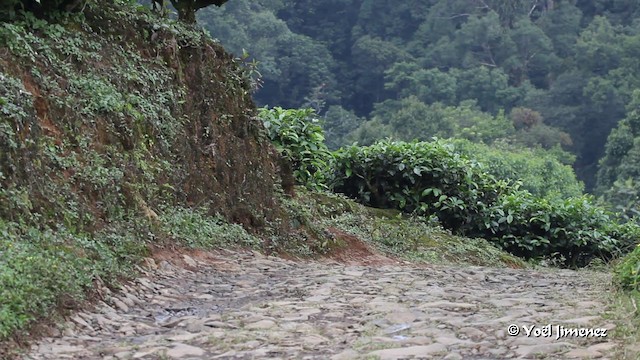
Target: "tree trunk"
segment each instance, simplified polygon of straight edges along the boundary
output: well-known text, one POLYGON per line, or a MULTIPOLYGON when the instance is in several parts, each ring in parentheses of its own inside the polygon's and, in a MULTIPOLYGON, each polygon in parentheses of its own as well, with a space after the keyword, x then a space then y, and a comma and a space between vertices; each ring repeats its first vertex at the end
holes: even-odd
POLYGON ((193 24, 196 22, 195 13, 196 9, 195 8, 195 2, 192 0, 171 0, 172 4, 177 11, 179 20, 184 22, 188 24, 193 24))

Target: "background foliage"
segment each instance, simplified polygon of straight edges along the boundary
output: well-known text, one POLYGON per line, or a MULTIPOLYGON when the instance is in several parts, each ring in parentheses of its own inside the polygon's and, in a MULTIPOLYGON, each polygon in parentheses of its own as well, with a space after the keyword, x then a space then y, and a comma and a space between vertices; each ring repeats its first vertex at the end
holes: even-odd
MULTIPOLYGON (((448 133, 469 138, 434 115, 449 107, 468 109, 467 101, 475 100, 477 117, 501 117, 500 112, 511 115, 513 108, 526 108, 539 113, 538 125, 516 137, 523 146, 549 148, 558 143, 576 156, 575 171, 588 190, 595 189, 598 160, 603 156, 608 134, 627 113, 633 90, 640 85, 640 68, 637 63, 640 35, 640 6, 634 2, 555 0, 481 1, 453 0, 388 2, 381 0, 329 0, 313 1, 273 0, 256 2, 237 0, 222 9, 211 8, 202 11, 200 22, 234 52, 241 53, 243 47, 260 62, 266 84, 255 96, 260 104, 293 108, 312 105, 319 115, 327 117, 327 132, 331 134, 331 148, 357 141, 369 143, 391 135, 410 142, 414 137, 404 138, 403 129, 415 129, 414 136, 422 141, 448 133)), ((503 136, 506 129, 491 126, 480 130, 479 138, 503 136)))

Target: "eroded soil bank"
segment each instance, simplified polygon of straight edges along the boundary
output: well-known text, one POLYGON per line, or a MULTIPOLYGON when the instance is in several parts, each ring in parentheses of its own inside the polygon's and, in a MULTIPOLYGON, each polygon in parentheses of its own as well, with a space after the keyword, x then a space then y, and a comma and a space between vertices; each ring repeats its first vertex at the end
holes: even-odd
POLYGON ((616 324, 602 317, 607 305, 603 295, 609 283, 608 275, 584 271, 554 270, 526 270, 499 268, 417 265, 380 257, 358 264, 328 261, 316 262, 296 262, 254 253, 225 252, 176 257, 171 260, 147 261, 146 274, 116 294, 102 288, 104 300, 94 309, 75 314, 57 336, 44 339, 33 345, 25 359, 167 359, 251 359, 272 358, 295 359, 406 359, 618 358, 613 352, 619 345, 611 333, 616 324), (607 336, 565 337, 557 339, 559 325, 568 328, 607 328, 607 336), (552 333, 547 337, 527 337, 524 333, 533 326, 543 331, 550 323, 552 333), (510 337, 508 326, 516 324, 521 334, 510 337))

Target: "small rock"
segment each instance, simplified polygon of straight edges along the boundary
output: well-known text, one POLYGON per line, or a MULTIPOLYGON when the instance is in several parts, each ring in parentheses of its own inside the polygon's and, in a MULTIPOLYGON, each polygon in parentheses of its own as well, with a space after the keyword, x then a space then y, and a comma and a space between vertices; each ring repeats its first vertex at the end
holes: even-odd
POLYGON ((113 298, 113 302, 116 307, 122 311, 126 313, 129 311, 129 307, 123 302, 117 298, 113 298))
POLYGON ((330 360, 350 360, 358 358, 359 354, 359 353, 353 350, 349 349, 338 354, 331 356, 330 360))
POLYGON ((591 359, 600 358, 603 356, 600 352, 592 350, 586 349, 574 349, 564 354, 563 357, 569 359, 591 359))
POLYGON ((379 350, 371 352, 367 355, 378 356, 382 360, 393 359, 393 360, 404 357, 421 356, 437 353, 444 352, 447 350, 446 346, 438 343, 424 346, 417 346, 379 350))
POLYGON ((205 354, 204 350, 198 347, 193 346, 181 343, 177 343, 170 349, 166 352, 166 356, 173 358, 180 358, 190 356, 202 356, 205 354))
POLYGON ((135 302, 126 296, 121 296, 123 297, 117 298, 121 301, 126 305, 129 307, 131 307, 135 306, 135 302))
POLYGON ((214 296, 210 294, 200 294, 202 295, 197 295, 195 298, 203 300, 209 300, 214 299, 214 296))
POLYGON ((317 348, 318 345, 328 343, 329 341, 328 339, 322 336, 318 335, 309 335, 300 339, 301 344, 302 342, 303 347, 313 349, 317 348))
POLYGON ((143 358, 154 354, 159 353, 162 351, 166 351, 168 349, 164 347, 154 347, 152 348, 139 351, 134 354, 133 354, 132 358, 135 359, 143 358))
POLYGON ((401 323, 412 323, 417 318, 416 315, 409 311, 404 311, 400 312, 393 312, 388 314, 385 318, 387 320, 392 323, 398 324, 401 323))
POLYGON ((420 307, 425 308, 429 308, 433 307, 445 309, 452 309, 455 311, 472 310, 477 308, 477 305, 474 304, 450 302, 445 300, 441 300, 443 301, 438 301, 425 303, 420 305, 420 307))
POLYGON ((133 354, 129 351, 121 351, 123 352, 119 352, 113 355, 116 359, 127 359, 131 357, 132 355, 133 354))
POLYGON ((265 329, 270 329, 276 326, 275 322, 271 320, 261 320, 256 322, 248 324, 244 327, 247 329, 262 329, 267 330, 265 329))
POLYGON ((442 359, 447 360, 462 360, 463 358, 460 354, 453 352, 451 353, 450 353, 442 359))
POLYGON ((491 349, 486 349, 485 351, 490 354, 494 356, 492 357, 498 359, 505 358, 509 358, 505 356, 508 351, 506 348, 493 348, 491 349))
POLYGON ((188 319, 194 317, 186 317, 188 318, 180 317, 171 317, 167 318, 162 318, 161 320, 157 321, 157 324, 161 325, 163 327, 167 328, 171 328, 175 327, 184 321, 188 319))
POLYGON ((196 319, 198 320, 192 320, 185 322, 185 328, 188 332, 193 333, 199 333, 205 330, 206 327, 204 322, 202 320, 196 319))
POLYGON ((79 316, 76 315, 71 317, 71 320, 80 325, 86 328, 92 329, 91 328, 91 327, 84 319, 79 316))
POLYGON ((118 328, 118 332, 123 334, 127 336, 135 334, 135 330, 134 329, 130 324, 123 326, 119 329, 118 328))
POLYGON ((160 270, 167 272, 171 272, 176 270, 176 268, 168 262, 165 260, 164 260, 160 262, 159 266, 158 266, 160 270))
POLYGON ((177 342, 185 342, 204 336, 208 335, 210 334, 194 333, 181 333, 168 337, 167 336, 167 340, 177 342))
POLYGON ((239 327, 235 325, 227 322, 225 322, 214 320, 206 320, 204 323, 205 326, 213 328, 229 328, 236 329, 239 327))
MULTIPOLYGON (((237 355, 237 351, 231 350, 222 354, 212 357, 212 359, 228 359, 233 358, 237 355)), ((266 356, 266 351, 265 354, 266 356)))
POLYGON ((485 339, 487 336, 484 332, 476 328, 470 327, 464 327, 457 330, 458 333, 467 335, 470 338, 477 341, 478 340, 485 339))
POLYGON ((259 347, 263 344, 260 341, 254 340, 253 341, 249 341, 243 344, 242 344, 244 349, 254 349, 259 347))
POLYGON ((584 317, 577 318, 561 321, 564 323, 582 325, 588 325, 592 322, 600 319, 600 316, 586 316, 584 317))
POLYGON ((102 341, 102 338, 97 337, 95 336, 81 335, 77 337, 77 339, 85 341, 90 341, 97 342, 102 341))
POLYGON ((150 269, 154 270, 158 268, 158 267, 153 258, 144 258, 142 262, 144 266, 150 269))
POLYGON ((348 276, 353 277, 361 277, 364 273, 364 271, 360 270, 345 270, 343 273, 348 276))
POLYGON ((589 350, 594 351, 607 351, 617 346, 618 346, 618 344, 611 342, 605 342, 597 344, 588 347, 589 350))
POLYGON ((183 258, 185 262, 188 266, 195 267, 199 266, 198 265, 198 264, 194 259, 187 255, 183 255, 183 258))
POLYGON ((568 347, 576 347, 570 343, 562 342, 558 342, 556 343, 552 343, 533 345, 525 346, 523 345, 518 347, 515 351, 518 355, 525 357, 535 356, 540 355, 544 355, 556 353, 568 347))
POLYGON ((141 301, 137 296, 132 293, 128 293, 124 295, 129 299, 135 304, 137 304, 141 303, 141 301))
POLYGON ((457 338, 453 336, 440 336, 435 339, 435 341, 441 344, 448 346, 456 344, 461 344, 470 343, 470 341, 466 340, 462 340, 457 338))
POLYGON ((410 324, 402 323, 401 324, 397 324, 390 326, 387 328, 386 328, 384 332, 387 334, 392 334, 400 332, 411 328, 411 326, 410 324))

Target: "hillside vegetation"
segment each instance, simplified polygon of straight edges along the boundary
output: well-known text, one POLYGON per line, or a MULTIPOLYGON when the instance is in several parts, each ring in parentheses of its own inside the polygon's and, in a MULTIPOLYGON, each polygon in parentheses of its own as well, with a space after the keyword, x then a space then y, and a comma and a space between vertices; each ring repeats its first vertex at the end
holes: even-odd
MULTIPOLYGON (((254 96, 260 105, 314 109, 327 135, 326 148, 336 150, 356 142, 369 148, 352 147, 340 152, 338 174, 349 177, 345 186, 336 188, 358 198, 361 203, 419 210, 438 217, 454 231, 488 237, 523 255, 553 254, 567 256, 572 246, 600 251, 613 245, 624 252, 631 250, 637 242, 636 218, 640 213, 640 173, 637 159, 640 71, 637 65, 640 7, 637 2, 602 0, 593 1, 549 0, 446 0, 392 2, 379 0, 261 1, 236 0, 221 8, 207 8, 200 13, 200 23, 233 52, 244 53, 257 62, 261 87, 254 96), (455 171, 446 187, 465 190, 443 193, 441 188, 420 182, 423 169, 447 171, 424 160, 431 151, 441 155, 438 162, 481 162, 484 168, 474 167, 473 176, 507 182, 499 200, 477 203, 475 179, 458 185, 455 171), (456 145, 454 150, 434 151, 433 136, 456 145), (382 175, 382 185, 365 182, 382 175), (347 174, 356 165, 359 173, 347 174), (504 213, 492 213, 494 205, 504 213), (396 142, 378 142, 389 138, 396 142)), ((624 264, 624 284, 639 277, 640 265, 634 259, 624 264)), ((332 164, 325 175, 315 175, 314 187, 332 187, 332 164)), ((331 162, 331 156, 306 156, 315 166, 331 162)))
POLYGON ((0 338, 6 338, 55 308, 70 306, 98 281, 110 282, 129 273, 132 266, 154 246, 217 246, 226 243, 261 246, 260 241, 234 222, 254 233, 262 231, 276 233, 282 228, 275 219, 282 216, 277 196, 280 181, 277 153, 264 135, 261 123, 256 120, 245 68, 203 32, 159 17, 129 3, 89 3, 82 14, 57 13, 45 20, 28 13, 20 20, 0 24, 0 263, 0 338))

